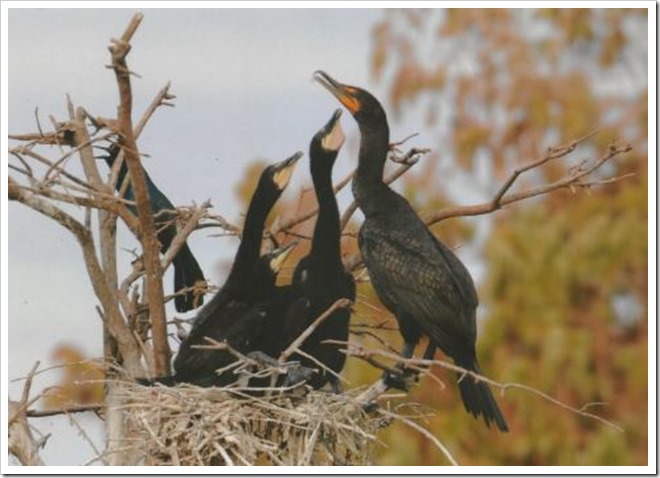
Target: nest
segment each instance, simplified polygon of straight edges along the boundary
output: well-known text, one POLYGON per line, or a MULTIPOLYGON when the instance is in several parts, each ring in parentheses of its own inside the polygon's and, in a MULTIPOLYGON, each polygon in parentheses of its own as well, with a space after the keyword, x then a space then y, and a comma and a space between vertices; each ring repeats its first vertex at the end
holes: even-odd
POLYGON ((118 388, 132 447, 138 442, 146 465, 371 465, 377 440, 374 433, 388 424, 381 415, 365 413, 362 403, 356 400, 356 390, 338 394, 303 389, 304 394, 278 391, 271 391, 261 396, 253 396, 238 388, 204 388, 188 385, 150 387, 124 382, 118 388))

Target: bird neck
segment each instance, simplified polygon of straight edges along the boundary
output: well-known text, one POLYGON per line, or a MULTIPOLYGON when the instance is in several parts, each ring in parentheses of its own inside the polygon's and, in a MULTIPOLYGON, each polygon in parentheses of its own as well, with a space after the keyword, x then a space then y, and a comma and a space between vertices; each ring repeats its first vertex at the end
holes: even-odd
POLYGON ((386 195, 391 191, 383 180, 384 169, 389 149, 389 129, 386 121, 375 125, 360 125, 361 138, 357 172, 352 185, 353 193, 359 207, 367 214, 373 209, 377 209, 381 196, 386 195))
POLYGON ((260 256, 265 221, 277 198, 265 193, 262 189, 258 187, 251 200, 245 219, 241 240, 228 280, 248 280, 260 256))
POLYGON ((314 158, 320 161, 312 159, 311 172, 319 209, 319 212, 314 230, 311 249, 311 256, 322 259, 326 263, 341 263, 340 242, 340 216, 332 185, 332 174, 333 158, 314 158))

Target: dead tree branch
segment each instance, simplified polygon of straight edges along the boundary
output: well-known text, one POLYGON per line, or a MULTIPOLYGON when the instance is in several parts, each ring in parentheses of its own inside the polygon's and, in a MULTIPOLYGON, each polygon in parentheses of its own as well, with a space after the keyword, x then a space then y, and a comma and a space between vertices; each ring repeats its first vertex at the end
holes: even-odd
POLYGON ((139 153, 132 125, 132 91, 130 79, 130 72, 127 65, 126 58, 131 48, 130 41, 142 20, 143 14, 135 14, 120 40, 113 39, 109 48, 112 59, 112 68, 115 73, 119 89, 120 101, 118 116, 118 125, 119 143, 124 152, 124 157, 130 176, 140 225, 139 238, 144 254, 144 267, 146 275, 146 293, 152 328, 154 353, 155 375, 166 375, 170 373, 170 351, 168 343, 162 283, 162 269, 159 257, 160 245, 156 235, 156 229, 150 203, 145 174, 140 162, 139 153))
POLYGON ((119 348, 122 355, 126 360, 126 369, 135 376, 142 376, 143 372, 140 363, 139 351, 126 324, 123 320, 114 296, 114 291, 110 288, 97 257, 91 232, 74 218, 60 209, 33 193, 17 187, 13 180, 9 177, 10 196, 34 210, 53 219, 71 232, 77 240, 81 247, 88 274, 95 292, 102 305, 108 320, 108 327, 113 336, 117 339, 119 348))
MULTIPOLYGON (((592 419, 623 433, 623 428, 597 415, 585 411, 585 407, 577 408, 560 401, 533 387, 517 383, 503 383, 495 381, 472 371, 442 360, 410 359, 404 359, 399 355, 387 351, 368 349, 359 345, 348 342, 346 354, 365 361, 385 371, 392 371, 391 367, 383 365, 372 357, 377 356, 389 359, 408 367, 420 369, 427 369, 434 365, 453 371, 462 376, 458 380, 463 380, 466 376, 470 376, 477 382, 484 382, 500 390, 502 395, 509 389, 520 389, 539 396, 548 401, 562 408, 578 415, 592 419)), ((358 397, 359 402, 371 403, 381 394, 385 392, 387 388, 381 379, 375 383, 358 397)))
POLYGON ((44 464, 38 452, 39 447, 31 432, 27 419, 27 408, 41 396, 38 396, 31 400, 29 398, 33 378, 39 366, 39 362, 36 362, 27 377, 23 387, 21 402, 16 402, 9 399, 8 404, 8 451, 12 454, 25 466, 43 466, 44 464))
MULTIPOLYGON (((610 145, 607 151, 594 161, 584 161, 577 167, 570 169, 565 176, 554 182, 512 193, 509 192, 520 175, 531 170, 538 168, 551 161, 566 157, 576 149, 578 145, 592 137, 596 132, 596 130, 566 145, 549 149, 546 155, 539 159, 530 162, 514 170, 499 189, 491 200, 485 203, 467 206, 448 207, 434 212, 420 214, 423 221, 430 226, 448 218, 468 216, 484 215, 501 209, 510 204, 561 189, 568 189, 587 188, 598 185, 609 184, 629 176, 625 175, 615 178, 597 181, 588 181, 587 178, 609 161, 631 150, 631 145, 610 145)), ((362 258, 359 252, 344 260, 346 270, 353 271, 362 266, 362 258)), ((405 170, 399 170, 400 174, 404 174, 405 170)), ((428 150, 417 150, 424 153, 428 150)), ((345 213, 349 213, 350 207, 345 213)), ((405 162, 403 167, 408 166, 405 162)))
POLYGON ((571 170, 562 178, 554 182, 514 193, 508 193, 521 174, 541 166, 551 161, 565 157, 575 150, 579 144, 595 134, 591 133, 584 137, 574 141, 568 145, 550 149, 546 155, 538 160, 532 161, 514 170, 495 195, 489 202, 476 205, 447 208, 436 212, 424 215, 423 219, 428 226, 452 217, 481 215, 493 212, 515 202, 541 195, 560 189, 567 188, 571 189, 588 187, 605 183, 601 182, 589 182, 584 179, 590 175, 610 160, 633 149, 628 145, 619 146, 611 145, 606 153, 602 154, 598 159, 590 163, 585 163, 571 170))
POLYGON ((325 320, 336 310, 340 308, 346 308, 351 306, 352 302, 347 299, 338 299, 322 314, 311 323, 281 354, 278 360, 281 363, 286 362, 287 358, 295 352, 314 331, 321 323, 325 320))

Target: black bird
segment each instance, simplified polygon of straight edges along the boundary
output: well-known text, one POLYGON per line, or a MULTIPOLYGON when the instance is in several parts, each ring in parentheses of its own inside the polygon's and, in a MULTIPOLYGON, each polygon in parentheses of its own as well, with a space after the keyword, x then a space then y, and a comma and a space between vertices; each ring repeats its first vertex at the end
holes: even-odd
MULTIPOLYGON (((299 261, 295 270, 292 283, 294 294, 304 301, 293 306, 298 308, 287 321, 285 335, 290 338, 296 336, 339 299, 344 298, 354 301, 356 293, 354 280, 350 273, 345 272, 341 257, 340 242, 340 218, 332 183, 332 169, 339 150, 343 144, 345 138, 340 122, 342 110, 338 109, 326 125, 316 133, 310 144, 310 169, 319 207, 319 211, 313 234, 310 254, 299 261)), ((337 309, 319 325, 301 346, 302 351, 312 356, 338 374, 344 367, 346 356, 340 351, 341 345, 321 343, 326 340, 346 341, 348 337, 348 329, 351 312, 347 309, 337 309)), ((307 382, 314 388, 319 388, 329 382, 337 393, 341 390, 337 377, 324 370, 321 370, 307 382)), ((306 357, 295 357, 306 367, 320 367, 306 357)))
POLYGON ((269 332, 272 313, 268 300, 274 292, 277 275, 286 259, 296 244, 295 242, 261 256, 255 265, 250 278, 251 300, 229 300, 214 318, 209 319, 194 327, 190 334, 182 343, 175 361, 175 374, 170 377, 163 377, 153 381, 169 385, 180 383, 188 383, 203 387, 228 385, 236 380, 231 364, 239 360, 231 351, 214 348, 202 349, 193 346, 198 345, 209 345, 205 337, 221 342, 225 342, 243 355, 259 350, 259 344, 269 332), (224 372, 217 374, 216 370, 226 368, 224 372))
MULTIPOLYGON (((178 312, 185 312, 201 306, 204 302, 204 292, 206 288, 206 283, 203 272, 187 243, 183 243, 172 262, 174 270, 174 291, 177 292, 183 289, 191 289, 184 294, 176 294, 175 299, 175 307, 178 312)), ((152 209, 154 216, 158 239, 161 245, 161 254, 166 252, 177 234, 176 219, 176 208, 154 183, 145 170, 145 175, 152 209)), ((128 169, 125 162, 121 162, 116 185, 117 192, 121 192, 125 180, 128 174, 128 169)), ((112 167, 121 149, 116 143, 108 149, 108 155, 104 157, 108 165, 112 167)), ((123 198, 131 201, 135 200, 131 184, 129 183, 126 188, 123 198)), ((136 217, 137 213, 135 206, 127 206, 136 217)))
MULTIPOLYGON (((325 72, 317 71, 314 75, 316 80, 336 97, 352 114, 358 124, 361 136, 357 174, 352 184, 353 194, 365 217, 358 239, 361 252, 375 290, 382 302, 396 317, 405 343, 402 356, 410 359, 421 336, 426 334, 431 341, 423 357, 432 359, 437 346, 459 366, 480 374, 476 353, 476 311, 478 300, 474 284, 468 270, 455 255, 429 231, 405 198, 390 189, 383 181, 383 171, 389 148, 389 128, 385 112, 378 100, 366 90, 339 83, 325 72)), ((488 427, 493 421, 501 431, 508 431, 506 422, 487 384, 475 381, 472 376, 465 376, 458 383, 464 405, 475 417, 482 416, 488 427)))
MULTIPOLYGON (((205 336, 216 338, 226 337, 230 332, 237 333, 251 329, 238 323, 245 321, 254 324, 262 321, 261 316, 266 319, 263 323, 267 325, 274 314, 269 312, 271 306, 267 303, 272 300, 275 293, 275 276, 285 256, 280 252, 271 257, 267 255, 260 258, 262 240, 265 221, 274 204, 288 184, 296 164, 303 154, 299 152, 284 161, 265 168, 250 202, 246 216, 241 240, 230 272, 223 286, 209 302, 203 307, 194 321, 189 335, 182 343, 174 361, 175 375, 184 381, 188 381, 187 377, 199 377, 201 369, 212 371, 223 366, 221 362, 226 358, 227 352, 215 351, 211 354, 204 353, 191 346, 203 344, 205 336)), ((264 341, 260 336, 261 330, 253 327, 251 337, 241 337, 244 346, 237 346, 243 352, 257 350, 264 341)), ((288 253, 291 248, 283 248, 288 253)))

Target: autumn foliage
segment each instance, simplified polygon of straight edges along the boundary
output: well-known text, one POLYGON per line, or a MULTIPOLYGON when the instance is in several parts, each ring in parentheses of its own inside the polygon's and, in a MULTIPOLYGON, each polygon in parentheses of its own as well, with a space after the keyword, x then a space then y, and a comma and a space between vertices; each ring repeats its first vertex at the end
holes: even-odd
MULTIPOLYGON (((647 463, 647 299, 647 142, 646 11, 606 9, 497 10, 464 9, 436 11, 388 11, 373 31, 372 73, 378 83, 387 85, 392 118, 424 118, 423 132, 434 138, 432 166, 404 178, 406 192, 422 211, 453 201, 455 180, 486 196, 495 191, 512 168, 543 154, 546 149, 599 130, 579 151, 577 159, 618 140, 632 144, 633 151, 610 165, 607 173, 622 180, 586 190, 558 192, 513 206, 490 217, 442 222, 435 231, 446 242, 476 251, 487 272, 478 285, 481 301, 479 355, 486 374, 498 381, 524 383, 579 408, 584 406, 621 426, 622 432, 574 415, 542 399, 518 390, 509 390, 499 399, 513 432, 505 436, 489 431, 466 415, 452 387, 442 390, 428 379, 415 391, 420 401, 438 411, 428 424, 463 464, 558 465, 639 465, 647 463)), ((383 464, 441 464, 443 459, 422 437, 397 425, 387 431, 387 442, 409 445, 383 449, 383 464)), ((577 163, 553 162, 528 182, 556 179, 577 163)), ((437 371, 448 384, 454 379, 448 372, 437 371)))

